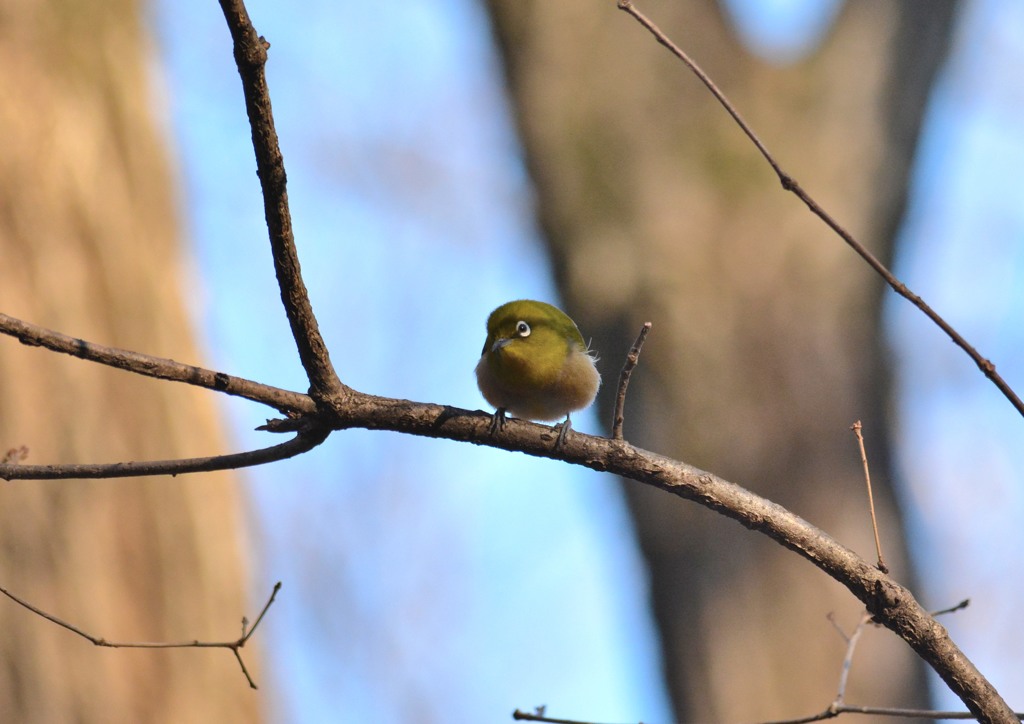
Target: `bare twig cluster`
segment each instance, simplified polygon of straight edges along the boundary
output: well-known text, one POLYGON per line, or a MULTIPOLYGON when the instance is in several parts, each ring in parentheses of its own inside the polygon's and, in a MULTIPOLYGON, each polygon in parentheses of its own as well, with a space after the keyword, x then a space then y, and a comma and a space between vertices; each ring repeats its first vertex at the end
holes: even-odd
POLYGON ((273 602, 282 585, 279 581, 274 587, 270 596, 250 628, 247 618, 243 617, 241 637, 232 641, 215 642, 194 640, 181 642, 129 642, 111 641, 88 632, 47 612, 0 586, 0 592, 21 606, 39 616, 87 640, 96 646, 111 648, 146 648, 150 649, 185 648, 223 648, 232 651, 247 681, 252 689, 258 689, 241 656, 241 650, 255 632, 273 602))
MULTIPOLYGON (((254 29, 242 0, 219 0, 233 40, 234 56, 242 82, 263 197, 271 249, 283 304, 310 389, 305 393, 285 390, 218 372, 125 350, 112 349, 0 315, 0 331, 23 342, 147 376, 189 384, 264 403, 284 417, 268 420, 265 431, 295 433, 288 442, 252 451, 217 457, 149 462, 123 462, 95 465, 22 465, 16 456, 0 464, 0 479, 25 479, 172 475, 266 463, 309 451, 333 432, 355 427, 462 441, 556 459, 629 478, 696 502, 767 536, 802 557, 848 588, 866 607, 871 620, 895 632, 929 663, 979 720, 1006 722, 1018 720, 996 691, 906 588, 822 531, 777 504, 703 470, 633 446, 621 437, 626 387, 648 327, 644 326, 623 371, 611 439, 574 433, 559 446, 552 445, 556 433, 549 427, 513 419, 492 435, 490 414, 441 405, 375 396, 355 390, 341 381, 331 362, 303 282, 291 224, 283 159, 278 143, 264 69, 269 45, 254 29)), ((917 305, 959 344, 1023 414, 1024 406, 988 363, 919 298, 911 293, 786 175, 730 103, 696 64, 629 2, 618 3, 698 75, 777 172, 785 188, 795 193, 898 291, 917 305)), ((99 645, 111 645, 16 599, 33 611, 99 645)), ((237 651, 253 632, 249 628, 238 641, 212 644, 237 651)))
MULTIPOLYGON (((859 641, 867 626, 874 623, 870 613, 864 613, 860 618, 852 633, 848 635, 837 622, 832 614, 827 617, 835 629, 847 644, 840 672, 836 696, 825 709, 817 713, 803 717, 765 722, 760 724, 805 724, 832 719, 844 714, 935 720, 966 720, 976 718, 972 712, 901 708, 897 707, 863 706, 846 704, 845 698, 849 676, 852 670, 854 655, 859 641)), ((574 719, 548 716, 546 706, 537 706, 532 713, 516 709, 512 715, 513 720, 539 722, 546 724, 594 724, 598 723, 574 719)), ((963 609, 968 605, 968 601, 963 601, 955 606, 934 613, 935 616, 951 613, 963 609)))

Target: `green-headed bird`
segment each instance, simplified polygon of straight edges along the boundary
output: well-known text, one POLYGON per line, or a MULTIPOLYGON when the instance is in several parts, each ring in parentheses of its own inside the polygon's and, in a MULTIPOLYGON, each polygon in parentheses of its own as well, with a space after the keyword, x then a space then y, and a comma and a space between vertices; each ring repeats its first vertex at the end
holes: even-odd
POLYGON ((601 382, 595 365, 596 361, 573 320, 556 307, 540 301, 518 300, 504 304, 493 311, 487 320, 487 336, 476 371, 478 386, 485 399, 496 408, 491 427, 492 433, 500 429, 506 412, 520 418, 538 421, 551 421, 566 417, 560 428, 556 448, 562 445, 571 426, 570 413, 588 407, 595 398, 601 382))

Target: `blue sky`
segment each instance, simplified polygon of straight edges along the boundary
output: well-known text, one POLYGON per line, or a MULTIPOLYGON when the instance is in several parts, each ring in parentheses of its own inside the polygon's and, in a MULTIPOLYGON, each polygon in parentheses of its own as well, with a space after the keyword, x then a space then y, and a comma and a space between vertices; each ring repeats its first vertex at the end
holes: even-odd
MULTIPOLYGON (((612 478, 521 455, 390 434, 353 431, 335 436, 314 454, 249 473, 264 569, 256 574, 254 598, 279 579, 286 583, 263 632, 269 663, 279 681, 265 687, 282 721, 467 722, 505 721, 513 709, 548 704, 550 710, 592 719, 668 721, 652 625, 645 608, 646 584, 616 483, 612 478)), ((496 61, 478 4, 455 1, 361 4, 311 3, 295 14, 279 3, 251 2, 250 14, 272 44, 268 75, 289 175, 289 191, 304 275, 333 359, 345 381, 368 392, 482 408, 473 373, 488 311, 513 297, 557 298, 530 213, 531 201, 498 81, 496 61)), ((306 389, 274 284, 246 120, 224 21, 214 3, 183 2, 162 6, 155 23, 165 60, 189 226, 203 282, 193 296, 212 360, 219 368, 294 389, 306 389)), ((228 402, 239 447, 267 444, 253 429, 268 413, 256 406, 228 402)), ((574 421, 582 431, 597 431, 596 422, 586 413, 574 421)))
MULTIPOLYGON (((646 605, 647 586, 617 486, 611 478, 526 456, 389 434, 350 430, 309 455, 249 473, 261 568, 254 573, 254 607, 277 579, 286 584, 263 629, 268 663, 263 690, 281 722, 507 721, 510 710, 548 704, 551 714, 603 721, 670 721, 646 605)), ((510 124, 480 4, 469 0, 417 0, 347 3, 312 0, 297 11, 286 4, 255 0, 248 5, 257 28, 272 43, 269 81, 289 177, 289 191, 304 275, 335 363, 345 381, 366 392, 483 408, 472 374, 489 310, 512 297, 557 299, 531 213, 531 195, 510 124)), ((971 595, 973 607, 946 622, 956 637, 1017 707, 1024 707, 1020 592, 1006 580, 1022 568, 1023 422, 959 352, 904 303, 892 302, 887 311, 899 373, 899 457, 915 547, 925 574, 924 603, 939 608, 971 595)), ((1024 389, 1020 319, 1024 305, 1023 98, 1010 69, 1024 67, 1024 8, 1007 0, 975 0, 960 31, 956 55, 932 107, 909 220, 900 242, 899 272, 997 363, 1012 385, 1024 389)), ((247 123, 223 17, 210 0, 161 2, 153 18, 183 189, 181 203, 199 274, 190 293, 211 362, 216 368, 295 389, 306 389, 274 283, 247 123)), ((836 3, 730 1, 752 47, 783 61, 804 52, 835 13, 836 3)), ((254 430, 268 414, 261 406, 224 401, 239 448, 267 444, 254 430)), ((573 420, 583 431, 598 431, 594 418, 573 420)))
MULTIPOLYGON (((915 553, 923 577, 923 600, 929 607, 940 608, 971 597, 971 608, 943 621, 955 639, 1016 710, 1024 709, 1024 633, 1019 620, 1024 601, 1020 572, 1024 565, 1024 421, 967 358, 908 304, 892 300, 887 309, 899 388, 897 451, 915 553)), ((1010 0, 974 0, 961 20, 953 58, 934 93, 914 180, 912 204, 899 241, 898 274, 990 359, 1018 395, 1024 393, 1024 133, 1024 97, 1018 71, 1024 66, 1024 5, 1010 0)), ((948 707, 957 704, 937 681, 934 687, 948 707)))

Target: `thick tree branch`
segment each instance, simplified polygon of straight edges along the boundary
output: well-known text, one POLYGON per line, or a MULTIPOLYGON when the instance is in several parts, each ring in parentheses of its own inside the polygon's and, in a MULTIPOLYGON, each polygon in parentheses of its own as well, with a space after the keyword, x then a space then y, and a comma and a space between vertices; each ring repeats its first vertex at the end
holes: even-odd
POLYGON ((40 347, 145 376, 185 383, 262 403, 288 414, 313 414, 317 409, 310 396, 203 368, 128 350, 104 346, 41 327, 0 313, 0 333, 15 337, 25 345, 40 347))
MULTIPOLYGON (((327 428, 338 430, 353 428, 382 430, 475 443, 555 459, 636 480, 698 503, 763 534, 800 555, 848 588, 867 608, 878 622, 897 633, 931 666, 976 715, 987 721, 1017 721, 995 690, 949 638, 944 628, 900 584, 795 514, 739 486, 681 462, 640 449, 624 441, 577 434, 555 449, 556 429, 512 418, 496 435, 490 432, 491 415, 484 412, 375 396, 353 391, 347 398, 334 400, 331 418, 318 420, 327 428)), ((30 479, 50 466, 15 466, 0 467, 0 475, 30 479)), ((322 427, 315 427, 308 440, 301 436, 267 452, 290 445, 314 447, 323 437, 322 427)), ((79 466, 88 473, 92 467, 99 478, 110 476, 112 466, 79 466)), ((146 474, 139 464, 125 474, 146 474)))
POLYGON ((256 33, 243 2, 239 0, 219 0, 232 37, 236 64, 241 78, 257 165, 257 171, 263 192, 265 216, 268 227, 273 258, 282 300, 303 367, 310 381, 310 394, 318 402, 330 396, 347 394, 348 389, 339 379, 332 365, 303 281, 291 223, 286 186, 287 180, 283 160, 274 124, 272 109, 264 71, 269 43, 256 33))
POLYGON ((849 589, 865 606, 878 623, 898 634, 932 667, 975 716, 990 722, 1018 722, 1016 716, 990 683, 950 639, 946 631, 915 599, 907 589, 817 528, 781 506, 713 474, 617 440, 577 434, 555 449, 556 429, 510 418, 499 433, 490 434, 490 414, 355 393, 351 403, 335 408, 337 428, 361 427, 472 442, 564 461, 651 485, 709 508, 771 538, 801 556, 849 589))
POLYGON ((819 218, 854 250, 895 292, 909 301, 930 319, 959 347, 967 354, 983 373, 1002 393, 1020 414, 1024 417, 1024 402, 997 372, 994 364, 982 355, 954 328, 919 296, 912 291, 860 242, 842 226, 802 188, 794 178, 784 170, 727 97, 695 61, 677 45, 652 21, 634 6, 632 0, 617 0, 618 7, 631 16, 649 32, 657 41, 679 59, 703 83, 755 146, 777 175, 784 189, 793 193, 819 218))

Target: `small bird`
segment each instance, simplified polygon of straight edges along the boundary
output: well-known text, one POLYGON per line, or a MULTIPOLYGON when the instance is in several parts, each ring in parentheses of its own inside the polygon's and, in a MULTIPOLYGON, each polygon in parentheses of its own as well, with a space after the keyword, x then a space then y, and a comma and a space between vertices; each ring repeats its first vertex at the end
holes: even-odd
POLYGON ((517 417, 537 421, 553 421, 565 416, 565 421, 560 427, 556 448, 562 445, 571 426, 570 413, 588 407, 595 399, 601 380, 595 365, 596 361, 573 320, 556 307, 540 301, 518 300, 504 304, 493 311, 487 320, 487 337, 476 370, 478 386, 485 399, 496 408, 491 426, 492 434, 503 426, 506 411, 517 417))

